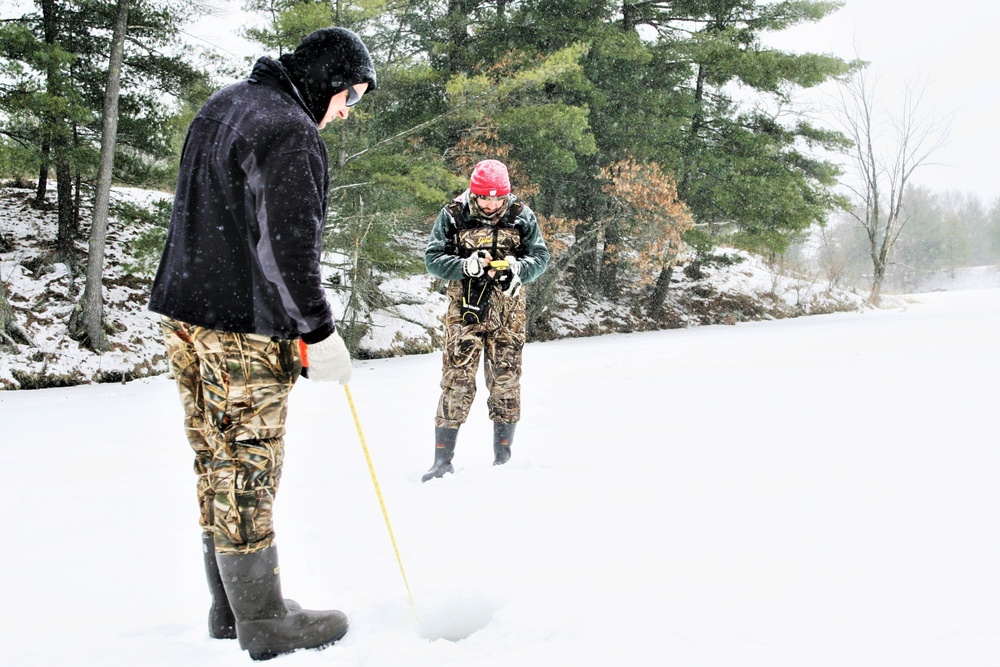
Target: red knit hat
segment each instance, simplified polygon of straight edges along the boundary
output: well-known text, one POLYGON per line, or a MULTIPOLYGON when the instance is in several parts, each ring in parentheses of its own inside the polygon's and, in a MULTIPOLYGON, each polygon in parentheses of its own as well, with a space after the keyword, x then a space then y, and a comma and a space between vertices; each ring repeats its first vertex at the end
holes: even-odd
POLYGON ((501 162, 496 160, 488 159, 475 164, 470 183, 470 190, 473 195, 492 197, 507 195, 511 192, 507 167, 501 162))

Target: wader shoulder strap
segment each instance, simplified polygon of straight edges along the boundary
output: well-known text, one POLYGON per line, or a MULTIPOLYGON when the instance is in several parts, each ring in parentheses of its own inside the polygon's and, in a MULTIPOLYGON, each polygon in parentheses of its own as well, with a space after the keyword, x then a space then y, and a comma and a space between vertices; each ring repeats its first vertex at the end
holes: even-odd
POLYGON ((445 206, 445 208, 454 222, 453 226, 445 232, 447 241, 446 248, 446 252, 450 254, 457 254, 458 248, 458 233, 464 222, 463 203, 454 201, 445 206))
MULTIPOLYGON (((458 235, 465 226, 468 220, 465 214, 465 205, 461 202, 454 201, 445 206, 455 223, 453 228, 449 230, 446 236, 448 240, 447 252, 454 254, 461 254, 458 235)), ((523 209, 524 205, 519 201, 515 201, 509 208, 502 222, 494 227, 491 254, 496 257, 498 250, 498 236, 500 224, 506 227, 517 228, 517 219, 523 209)))
POLYGON ((445 206, 445 208, 456 222, 459 223, 464 219, 463 211, 464 207, 461 202, 454 201, 445 206))
POLYGON ((524 205, 521 201, 515 201, 509 208, 508 213, 505 219, 506 224, 516 229, 518 233, 519 245, 519 252, 522 253, 526 252, 526 248, 524 246, 524 233, 522 229, 518 227, 517 220, 523 209, 524 205))

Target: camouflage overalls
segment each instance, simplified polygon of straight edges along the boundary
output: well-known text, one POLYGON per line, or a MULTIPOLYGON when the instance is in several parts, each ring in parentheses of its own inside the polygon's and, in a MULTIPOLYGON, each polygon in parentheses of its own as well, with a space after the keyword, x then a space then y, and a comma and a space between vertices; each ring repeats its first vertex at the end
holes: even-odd
POLYGON ((251 553, 269 547, 273 541, 272 506, 281 475, 288 394, 300 374, 301 362, 297 340, 275 340, 261 335, 224 332, 184 323, 164 316, 162 326, 171 371, 177 381, 183 407, 186 434, 194 453, 201 527, 207 532, 213 532, 217 553, 251 553))
POLYGON ((523 281, 528 282, 540 275, 547 265, 548 253, 532 212, 520 202, 512 203, 498 224, 469 218, 459 201, 443 209, 433 232, 426 257, 429 270, 437 276, 450 279, 447 291, 449 304, 445 319, 445 336, 440 398, 434 424, 442 428, 457 428, 466 421, 477 390, 476 378, 480 357, 484 357, 484 373, 489 396, 487 404, 490 418, 493 422, 517 423, 521 417, 520 388, 523 348, 526 336, 526 305, 524 291, 513 297, 505 296, 501 282, 491 282, 488 310, 483 321, 471 324, 464 322, 460 312, 463 298, 463 282, 461 278, 460 260, 479 250, 487 250, 495 260, 511 255, 524 263, 523 281), (436 251, 443 236, 448 237, 440 255, 436 251))

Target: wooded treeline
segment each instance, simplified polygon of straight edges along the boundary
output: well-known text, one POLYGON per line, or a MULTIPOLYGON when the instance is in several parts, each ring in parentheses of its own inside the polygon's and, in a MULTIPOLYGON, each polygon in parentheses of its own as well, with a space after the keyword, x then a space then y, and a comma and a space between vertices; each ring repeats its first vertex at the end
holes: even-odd
MULTIPOLYGON (((924 186, 914 186, 906 189, 902 201, 904 223, 889 255, 884 285, 889 292, 903 293, 915 291, 930 277, 941 272, 954 272, 961 267, 1000 266, 1000 199, 987 203, 978 195, 953 191, 935 192, 924 186)), ((838 211, 824 228, 819 229, 810 243, 794 246, 788 259, 794 264, 816 268, 824 278, 839 287, 866 289, 871 286, 873 266, 870 257, 870 244, 866 233, 848 212, 838 211)))
MULTIPOLYGON (((332 156, 334 188, 328 224, 330 246, 343 260, 347 336, 351 344, 364 335, 365 313, 385 299, 376 285, 388 275, 423 271, 418 253, 435 211, 466 186, 472 164, 489 156, 509 164, 515 191, 538 212, 554 254, 552 268, 531 290, 530 328, 540 327, 559 287, 571 289, 576 298, 629 299, 652 319, 659 317, 678 253, 694 253, 695 262, 711 260, 711 247, 719 242, 777 255, 844 201, 835 194, 838 166, 816 155, 848 146, 845 135, 813 125, 791 105, 795 90, 849 74, 858 65, 827 55, 786 53, 762 45, 764 34, 822 18, 842 3, 807 0, 685 0, 661 1, 583 0, 366 0, 317 3, 294 0, 249 0, 245 6, 268 20, 249 34, 272 57, 291 49, 311 30, 338 23, 363 35, 379 68, 379 90, 365 99, 346 122, 334 124, 324 134, 332 156)), ((42 196, 54 174, 61 220, 54 261, 74 261, 73 240, 79 237, 80 198, 96 180, 111 29, 120 0, 35 0, 29 12, 0 24, 0 166, 0 176, 32 179, 42 196)), ((179 29, 205 7, 176 0, 131 0, 124 56, 114 176, 117 183, 169 188, 189 117, 216 85, 179 40, 179 29)))
MULTIPOLYGON (((54 174, 60 229, 55 249, 56 259, 75 267, 77 258, 72 250, 73 240, 79 236, 81 200, 87 187, 92 188, 98 172, 102 124, 113 29, 119 2, 80 0, 37 0, 28 14, 0 23, 0 53, 3 57, 0 73, 0 135, 4 139, 0 149, 4 177, 34 175, 38 202, 43 200, 54 174)), ((178 91, 191 91, 198 82, 207 82, 206 75, 177 54, 181 51, 178 29, 192 15, 181 2, 156 0, 131 2, 122 70, 114 173, 116 182, 159 186, 168 183, 180 128, 176 122, 178 91)))

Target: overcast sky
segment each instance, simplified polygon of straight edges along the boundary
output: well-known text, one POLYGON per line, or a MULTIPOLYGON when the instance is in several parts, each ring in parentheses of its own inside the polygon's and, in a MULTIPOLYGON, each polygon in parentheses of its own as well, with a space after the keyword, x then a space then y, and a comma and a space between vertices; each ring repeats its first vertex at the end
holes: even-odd
POLYGON ((935 153, 934 161, 942 164, 919 168, 913 180, 936 191, 957 190, 979 194, 988 202, 1000 195, 1000 132, 996 126, 1000 116, 1000 88, 997 75, 1000 52, 1000 4, 978 0, 951 0, 946 3, 913 0, 905 3, 894 0, 847 0, 844 7, 820 22, 767 37, 768 44, 790 50, 829 53, 851 60, 857 53, 878 77, 877 92, 889 113, 899 116, 901 91, 908 81, 927 84, 922 111, 942 119, 952 117, 947 143, 935 153))
MULTIPOLYGON (((851 60, 856 54, 871 63, 873 73, 878 75, 877 91, 889 113, 898 114, 900 108, 899 95, 907 80, 926 84, 926 98, 921 110, 942 119, 951 117, 949 141, 935 153, 935 164, 918 169, 913 180, 938 192, 953 190, 979 194, 988 203, 1000 195, 1000 84, 997 73, 1000 68, 1000 4, 985 0, 951 0, 945 3, 922 0, 847 0, 844 7, 820 22, 767 36, 767 44, 793 51, 827 53, 851 60)), ((238 0, 215 0, 219 15, 190 28, 188 32, 204 46, 214 45, 236 54, 256 54, 257 47, 234 36, 245 21, 238 0)), ((802 99, 813 103, 826 98, 833 89, 827 85, 819 94, 802 99)), ((1 13, 7 16, 25 2, 14 0, 1 13)))
MULTIPOLYGON (((988 203, 1000 194, 1000 131, 995 127, 1000 117, 1000 83, 996 74, 1000 61, 1000 5, 984 0, 955 0, 945 3, 916 0, 903 4, 897 0, 847 0, 845 6, 820 22, 766 37, 767 44, 793 51, 827 53, 851 60, 857 55, 871 63, 871 73, 877 75, 877 96, 884 102, 885 112, 897 117, 901 109, 900 95, 907 82, 927 87, 920 111, 940 119, 951 119, 947 143, 934 154, 933 163, 918 170, 912 180, 939 192, 954 190, 978 194, 988 203)), ((242 20, 238 0, 220 0, 223 15, 191 31, 216 44, 235 51, 247 47, 252 54, 256 47, 230 37, 242 20)), ((801 100, 813 106, 831 102, 833 86, 827 86, 801 100)))

